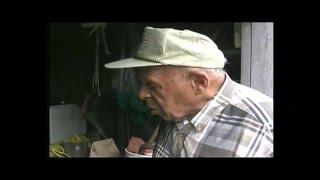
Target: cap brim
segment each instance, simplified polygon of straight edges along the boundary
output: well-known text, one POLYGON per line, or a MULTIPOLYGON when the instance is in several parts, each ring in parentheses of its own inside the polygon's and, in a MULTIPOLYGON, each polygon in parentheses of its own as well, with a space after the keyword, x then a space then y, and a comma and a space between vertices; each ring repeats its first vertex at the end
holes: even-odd
POLYGON ((125 59, 109 63, 105 64, 104 67, 107 68, 112 68, 110 69, 117 68, 129 68, 138 67, 153 66, 157 66, 162 65, 164 64, 148 61, 140 59, 132 58, 127 58, 129 59, 125 59))

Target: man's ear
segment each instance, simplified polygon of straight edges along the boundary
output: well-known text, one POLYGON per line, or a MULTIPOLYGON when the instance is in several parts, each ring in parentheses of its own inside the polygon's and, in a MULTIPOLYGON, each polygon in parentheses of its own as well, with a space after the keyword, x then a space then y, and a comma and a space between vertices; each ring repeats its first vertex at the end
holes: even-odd
POLYGON ((202 94, 204 91, 208 89, 209 83, 209 76, 204 72, 196 70, 191 70, 190 72, 189 70, 188 76, 192 83, 192 86, 196 95, 202 94))

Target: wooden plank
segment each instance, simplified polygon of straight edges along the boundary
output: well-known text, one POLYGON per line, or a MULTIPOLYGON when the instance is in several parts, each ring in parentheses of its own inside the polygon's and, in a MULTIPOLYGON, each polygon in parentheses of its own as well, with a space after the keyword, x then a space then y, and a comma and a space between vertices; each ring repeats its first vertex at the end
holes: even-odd
POLYGON ((252 46, 251 69, 251 87, 260 91, 268 96, 273 97, 273 23, 252 23, 252 46))
POLYGON ((251 23, 241 23, 241 83, 248 86, 251 86, 251 77, 250 79, 251 71, 251 29, 251 23))

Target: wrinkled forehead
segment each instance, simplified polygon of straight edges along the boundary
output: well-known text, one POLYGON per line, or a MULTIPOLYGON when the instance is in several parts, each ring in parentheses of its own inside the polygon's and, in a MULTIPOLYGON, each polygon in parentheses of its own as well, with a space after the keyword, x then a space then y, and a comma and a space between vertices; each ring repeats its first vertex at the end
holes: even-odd
POLYGON ((135 73, 139 81, 144 81, 148 79, 161 79, 169 73, 173 72, 172 71, 172 69, 164 66, 150 66, 148 67, 143 67, 135 68, 135 73))

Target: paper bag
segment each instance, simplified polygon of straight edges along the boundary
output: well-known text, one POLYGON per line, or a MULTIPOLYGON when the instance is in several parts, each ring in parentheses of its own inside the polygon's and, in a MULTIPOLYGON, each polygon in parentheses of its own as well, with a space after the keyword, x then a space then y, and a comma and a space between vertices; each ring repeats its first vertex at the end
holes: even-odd
POLYGON ((91 145, 90 157, 121 157, 121 154, 113 139, 111 137, 110 139, 106 139, 98 141, 93 142, 92 147, 91 145))

